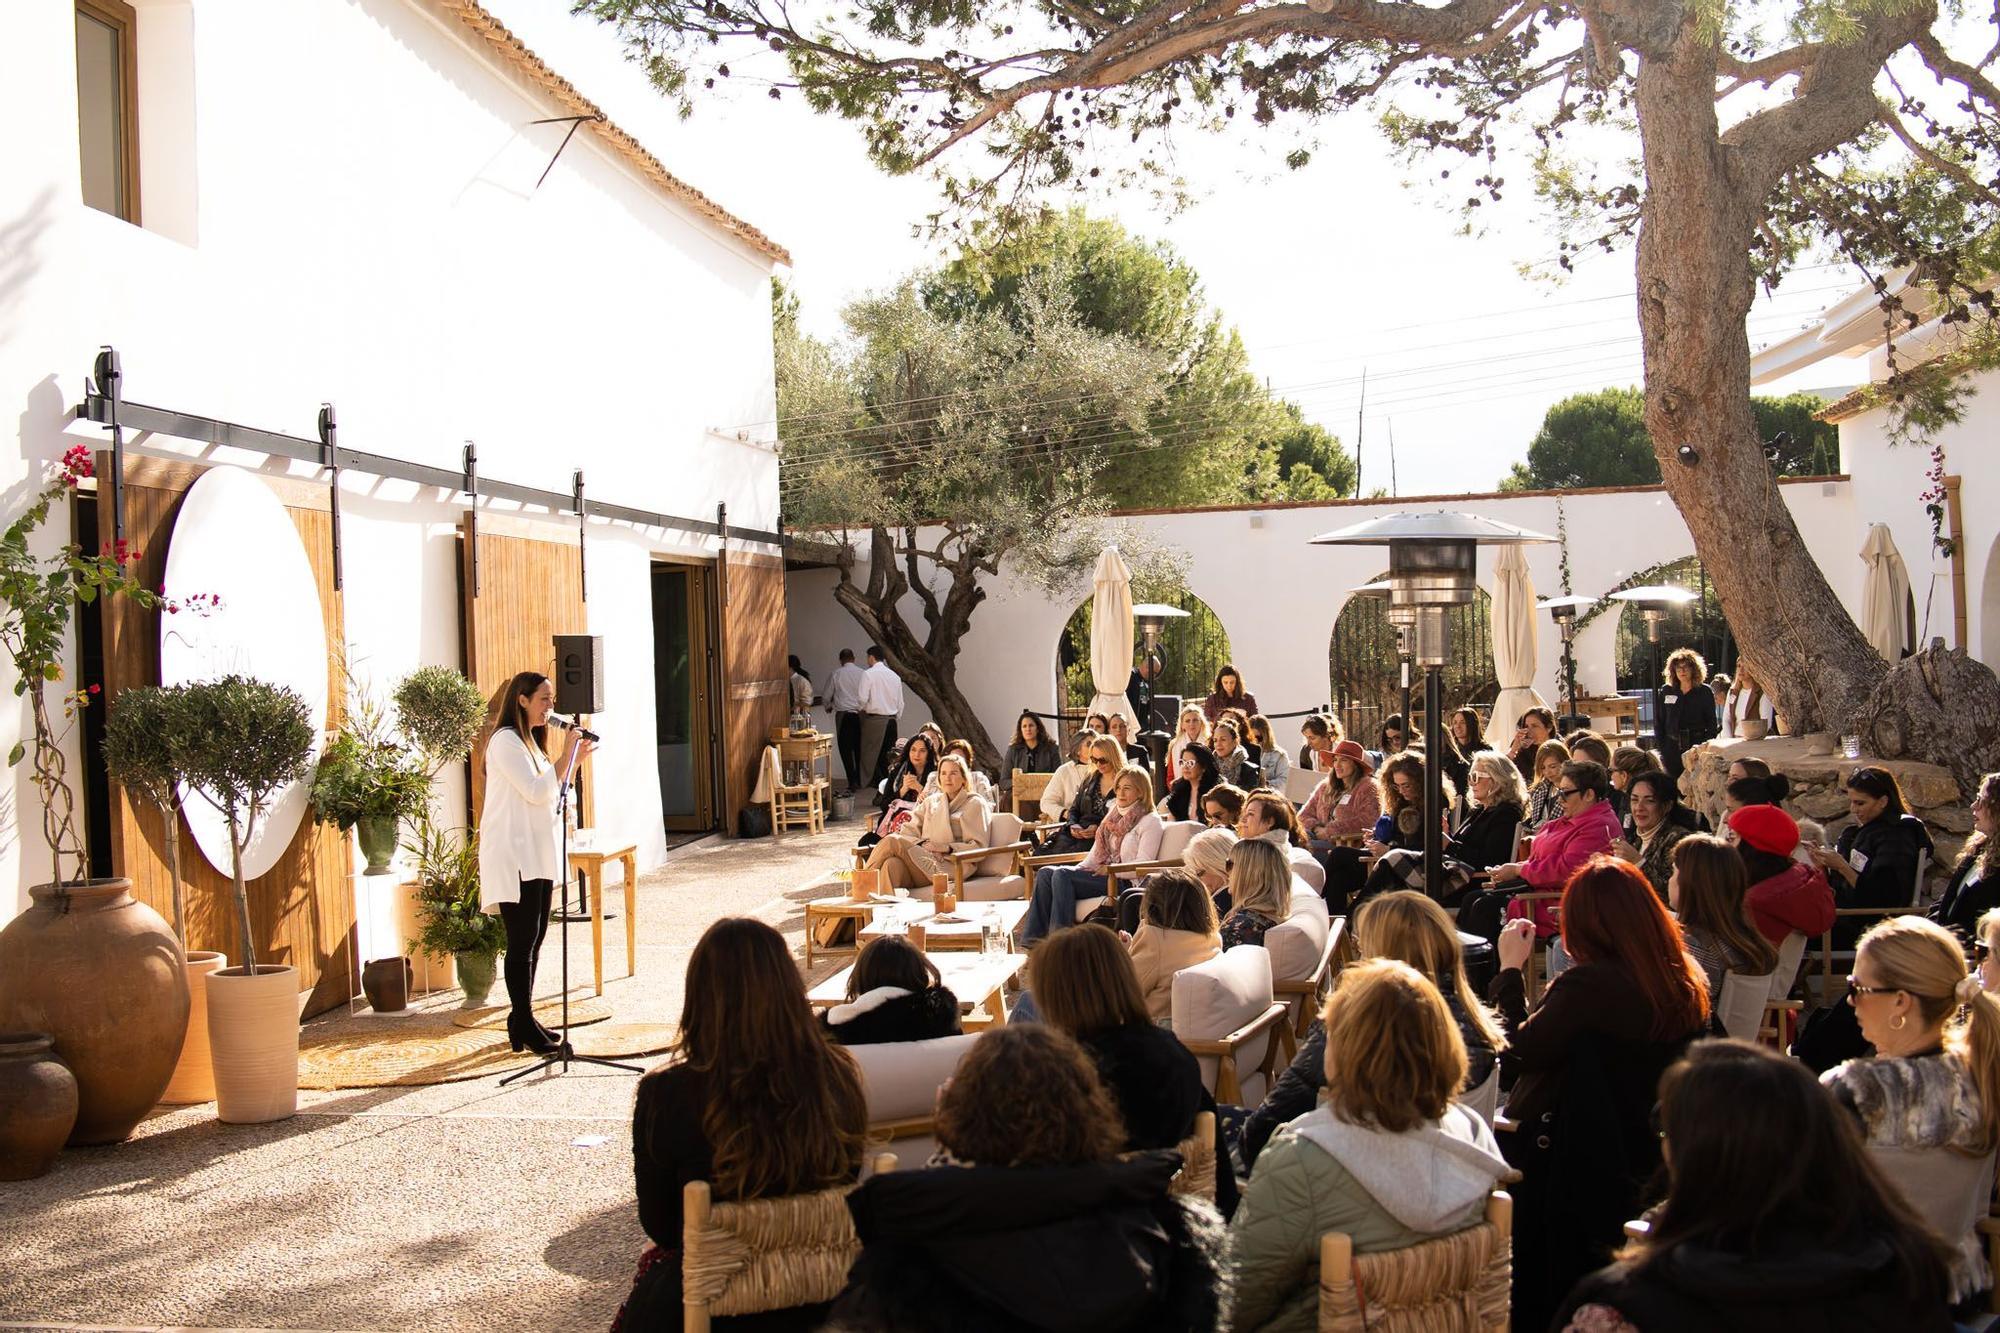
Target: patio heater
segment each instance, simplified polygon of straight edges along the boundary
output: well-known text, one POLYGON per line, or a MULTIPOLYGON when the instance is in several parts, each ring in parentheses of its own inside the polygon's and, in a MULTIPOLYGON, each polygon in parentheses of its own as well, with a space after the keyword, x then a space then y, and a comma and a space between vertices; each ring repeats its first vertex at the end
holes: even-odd
MULTIPOLYGON (((1161 638, 1168 620, 1188 617, 1190 613, 1182 608, 1162 603, 1140 603, 1133 606, 1132 611, 1141 640, 1141 716, 1136 720, 1140 729, 1138 740, 1152 757, 1156 771, 1161 771, 1172 731, 1150 726, 1155 685, 1164 671, 1165 658, 1161 648, 1161 638)), ((1173 775, 1162 772, 1163 781, 1170 783, 1173 775)))
POLYGON ((1673 585, 1645 585, 1611 593, 1611 599, 1632 604, 1638 608, 1645 623, 1647 640, 1651 646, 1651 671, 1647 696, 1655 702, 1652 712, 1654 734, 1657 739, 1658 698, 1662 680, 1662 666, 1660 642, 1660 627, 1669 611, 1697 600, 1698 593, 1673 585))
POLYGON ((1431 513, 1397 513, 1359 523, 1311 539, 1314 545, 1388 545, 1390 553, 1389 592, 1391 616, 1403 609, 1414 613, 1414 658, 1425 671, 1426 747, 1423 830, 1426 893, 1435 900, 1443 894, 1443 800, 1439 756, 1443 749, 1442 669, 1448 657, 1447 608, 1471 604, 1475 597, 1478 547, 1552 541, 1550 537, 1473 515, 1440 511, 1431 513))
POLYGON ((1563 647, 1563 681, 1568 693, 1566 712, 1558 729, 1565 732, 1573 728, 1589 725, 1578 713, 1576 677, 1573 649, 1577 621, 1580 613, 1598 601, 1594 598, 1571 595, 1547 599, 1538 604, 1539 608, 1550 612, 1558 630, 1563 647))
POLYGON ((1362 585, 1350 590, 1355 595, 1389 602, 1384 616, 1396 631, 1401 699, 1401 711, 1407 729, 1411 716, 1411 694, 1413 686, 1413 672, 1414 642, 1417 614, 1415 607, 1396 606, 1391 598, 1391 581, 1385 580, 1362 585))

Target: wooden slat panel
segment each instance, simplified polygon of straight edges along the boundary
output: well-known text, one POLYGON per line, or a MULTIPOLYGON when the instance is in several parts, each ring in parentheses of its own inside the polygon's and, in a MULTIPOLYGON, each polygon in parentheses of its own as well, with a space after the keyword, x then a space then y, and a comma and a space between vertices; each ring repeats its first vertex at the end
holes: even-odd
MULTIPOLYGON (((352 869, 350 840, 335 829, 313 825, 308 818, 273 871, 247 885, 260 960, 297 967, 307 1015, 346 1001, 351 993, 353 918, 348 877, 352 869)), ((187 487, 200 475, 200 467, 134 457, 127 460, 125 496, 127 537, 145 552, 138 573, 150 587, 161 580, 174 517, 187 487)), ((171 885, 164 861, 164 833, 156 811, 137 806, 113 783, 110 833, 114 872, 132 879, 135 894, 171 920, 171 885)), ((235 964, 241 952, 229 875, 207 864, 183 821, 180 843, 190 948, 223 950, 235 964)), ((107 698, 115 699, 122 689, 159 683, 159 617, 121 599, 102 604, 107 698)), ((287 504, 316 577, 330 648, 344 644, 342 601, 332 586, 331 519, 324 505, 297 494, 300 505, 287 504)), ((337 651, 329 651, 329 728, 338 727, 345 698, 337 651)), ((110 454, 99 451, 98 476, 109 476, 110 454)), ((100 527, 110 533, 108 484, 100 493, 107 510, 100 527)), ((203 589, 170 589, 180 596, 203 589)))
POLYGON ((784 724, 789 714, 789 673, 787 667, 787 623, 784 570, 780 560, 732 552, 726 560, 726 576, 721 585, 722 621, 725 802, 722 813, 726 831, 734 833, 737 812, 748 803, 770 728, 784 724))

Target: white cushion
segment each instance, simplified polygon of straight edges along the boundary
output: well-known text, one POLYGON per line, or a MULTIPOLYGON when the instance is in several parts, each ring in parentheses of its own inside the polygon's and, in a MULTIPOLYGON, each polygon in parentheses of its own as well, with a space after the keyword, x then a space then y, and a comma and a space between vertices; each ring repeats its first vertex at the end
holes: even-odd
POLYGON ((1195 834, 1202 832, 1206 826, 1199 821, 1172 821, 1164 824, 1159 848, 1155 859, 1162 861, 1178 861, 1183 857, 1186 847, 1195 834))
POLYGON ((1291 916, 1303 913, 1314 915, 1324 922, 1330 922, 1330 911, 1320 893, 1312 889, 1294 877, 1287 916, 1291 916))
MULTIPOLYGON (((1184 1041, 1216 1040, 1227 1036, 1265 1012, 1274 1001, 1271 955, 1264 947, 1241 944, 1204 963, 1179 971, 1173 978, 1171 992, 1172 1030, 1184 1041)), ((1277 1039, 1275 1027, 1237 1052, 1237 1070, 1243 1105, 1258 1106, 1267 1090, 1260 1069, 1269 1042, 1277 1039)), ((1197 1057, 1206 1087, 1215 1090, 1218 1062, 1216 1056, 1197 1057)))
POLYGON ((963 1034, 919 1041, 874 1043, 846 1047, 859 1064, 870 1123, 928 1116, 934 1112, 938 1090, 977 1038, 977 1034, 963 1034))
MULTIPOLYGON (((987 846, 1006 846, 1020 840, 1023 825, 1019 817, 1010 813, 997 813, 990 816, 988 823, 987 846)), ((1010 852, 986 857, 970 870, 977 877, 1007 877, 1013 869, 1014 854, 1010 852)))
POLYGON ((1294 764, 1288 773, 1284 793, 1287 798, 1295 807, 1303 805, 1311 796, 1325 775, 1315 770, 1294 764))
POLYGON ((1264 946, 1268 953, 1274 981, 1298 981, 1312 977, 1324 952, 1330 927, 1328 921, 1309 912, 1298 912, 1266 931, 1264 946))
POLYGON ((1289 858, 1294 878, 1303 881, 1317 893, 1323 893, 1325 885, 1325 869, 1306 848, 1294 847, 1289 849, 1289 858))
POLYGON ((1021 899, 1027 897, 1027 881, 1023 876, 1016 874, 986 876, 965 880, 963 901, 993 901, 1021 899))

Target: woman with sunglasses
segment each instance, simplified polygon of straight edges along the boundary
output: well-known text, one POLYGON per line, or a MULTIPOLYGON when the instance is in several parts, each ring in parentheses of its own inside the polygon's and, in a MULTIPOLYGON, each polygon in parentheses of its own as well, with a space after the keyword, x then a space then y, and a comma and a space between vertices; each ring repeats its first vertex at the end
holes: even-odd
MULTIPOLYGON (((1507 862, 1492 868, 1489 889, 1467 894, 1460 908, 1459 928, 1495 941, 1501 916, 1518 917, 1525 913, 1511 898, 1524 889, 1555 891, 1563 888, 1573 873, 1594 857, 1609 850, 1620 831, 1618 817, 1606 798, 1610 778, 1603 766, 1589 762, 1573 762, 1563 766, 1555 789, 1564 813, 1535 835, 1527 861, 1507 862)), ((1558 926, 1547 902, 1535 904, 1535 933, 1544 939, 1555 934, 1558 926)))
POLYGON ((1968 973, 1960 942, 1942 927, 1911 915, 1878 922, 1860 940, 1847 994, 1863 1037, 1875 1048, 1875 1057, 1848 1061, 1822 1075, 1822 1084, 1855 1116, 1871 1151, 1917 1212, 1953 1247, 1951 1297, 1966 1314, 1993 1282, 1974 1223, 1986 1214, 1993 1187, 1995 1149, 2000 1146, 2000 999, 1985 991, 1977 975, 1968 973))
MULTIPOLYGON (((1076 902, 1090 896, 1118 897, 1117 881, 1106 873, 1111 865, 1150 862, 1157 858, 1164 826, 1152 809, 1150 781, 1142 768, 1129 764, 1114 769, 1106 782, 1114 796, 1093 831, 1089 853, 1076 865, 1044 866, 1037 870, 1021 932, 1022 940, 1031 943, 1056 930, 1076 924, 1076 902)), ((1100 740, 1098 754, 1103 759, 1116 742, 1100 740)))
POLYGON ((1089 768, 1089 775, 1083 779, 1065 812, 1062 823, 1041 842, 1039 855, 1065 855, 1091 850, 1099 825, 1112 801, 1114 779, 1123 765, 1122 748, 1109 735, 1098 735, 1080 755, 1089 768))

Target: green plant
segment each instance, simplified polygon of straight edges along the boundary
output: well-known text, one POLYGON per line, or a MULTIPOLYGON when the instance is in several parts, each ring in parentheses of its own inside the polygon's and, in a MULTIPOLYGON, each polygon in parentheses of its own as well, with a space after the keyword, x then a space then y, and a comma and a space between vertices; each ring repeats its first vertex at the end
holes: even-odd
POLYGON ((135 798, 155 806, 163 819, 165 859, 171 876, 174 931, 186 943, 184 892, 179 855, 179 822, 182 805, 181 768, 175 751, 187 734, 185 693, 182 687, 145 687, 126 689, 112 702, 106 719, 103 752, 109 774, 135 798))
POLYGON ((185 728, 175 750, 185 784, 226 816, 230 833, 234 890, 243 940, 243 962, 246 975, 256 976, 255 942, 242 867, 244 850, 278 790, 308 772, 314 735, 306 703, 292 690, 235 674, 183 687, 180 720, 185 728))
POLYGON ((477 687, 458 670, 434 664, 415 670, 398 684, 392 697, 400 730, 415 748, 427 780, 434 780, 448 765, 465 760, 486 722, 487 704, 477 687))
POLYGON ((415 856, 418 887, 417 904, 422 929, 416 945, 432 955, 468 953, 494 955, 505 950, 505 926, 500 918, 481 910, 477 832, 441 828, 428 819, 419 822, 411 849, 415 856))
POLYGON ((364 817, 412 818, 422 811, 429 788, 428 779, 411 754, 391 741, 375 740, 345 727, 324 750, 313 780, 311 801, 316 819, 346 831, 364 817))

